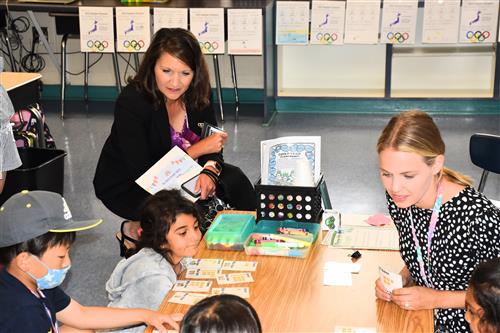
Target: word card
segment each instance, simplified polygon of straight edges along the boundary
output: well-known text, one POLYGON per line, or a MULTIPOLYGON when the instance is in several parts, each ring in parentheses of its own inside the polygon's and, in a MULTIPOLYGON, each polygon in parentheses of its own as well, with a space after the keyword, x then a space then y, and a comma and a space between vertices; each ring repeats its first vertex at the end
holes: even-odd
POLYGON ((253 282, 254 280, 251 274, 252 273, 245 272, 247 273, 240 273, 222 274, 217 276, 217 282, 219 285, 230 284, 244 283, 253 282))
POLYGON ((248 299, 250 296, 250 291, 249 287, 229 287, 223 288, 225 287, 221 288, 213 288, 211 292, 212 295, 229 294, 235 295, 244 298, 248 299))
POLYGON ((172 289, 174 291, 195 292, 207 292, 209 291, 212 284, 212 281, 200 280, 178 280, 172 289))
POLYGON ((224 261, 222 268, 222 270, 239 271, 255 271, 257 266, 257 262, 253 261, 224 261))
POLYGON ((190 268, 192 269, 187 269, 186 276, 186 278, 191 279, 216 279, 216 276, 221 274, 221 270, 219 269, 208 269, 194 268, 190 268))
POLYGON ((191 269, 192 268, 215 269, 220 269, 223 263, 223 259, 192 259, 188 264, 187 268, 191 269))
POLYGON ((188 293, 186 292, 176 292, 168 301, 169 303, 184 304, 191 305, 195 304, 205 298, 209 296, 208 294, 188 293))

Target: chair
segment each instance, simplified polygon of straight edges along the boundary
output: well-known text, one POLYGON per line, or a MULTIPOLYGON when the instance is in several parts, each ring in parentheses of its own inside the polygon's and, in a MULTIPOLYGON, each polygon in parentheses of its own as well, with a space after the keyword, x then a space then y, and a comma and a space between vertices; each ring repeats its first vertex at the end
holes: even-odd
POLYGON ((490 172, 500 174, 500 136, 496 135, 476 133, 471 136, 469 147, 470 157, 473 164, 483 169, 483 172, 477 190, 482 193, 489 173, 490 172))

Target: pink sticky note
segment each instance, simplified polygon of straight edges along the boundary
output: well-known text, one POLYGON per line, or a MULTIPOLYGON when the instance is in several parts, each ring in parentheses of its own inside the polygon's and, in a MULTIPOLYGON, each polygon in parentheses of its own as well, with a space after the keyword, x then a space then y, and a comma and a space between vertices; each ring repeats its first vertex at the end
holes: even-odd
POLYGON ((382 214, 376 214, 371 216, 367 219, 364 221, 373 226, 383 226, 391 223, 391 219, 388 217, 382 214))

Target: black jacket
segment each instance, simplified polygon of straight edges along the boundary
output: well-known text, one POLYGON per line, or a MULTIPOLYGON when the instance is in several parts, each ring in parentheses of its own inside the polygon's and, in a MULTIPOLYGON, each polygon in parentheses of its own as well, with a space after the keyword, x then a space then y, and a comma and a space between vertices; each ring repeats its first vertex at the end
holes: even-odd
MULTIPOLYGON (((124 218, 137 220, 139 205, 150 195, 134 182, 172 148, 168 115, 165 105, 157 110, 152 102, 133 85, 130 84, 123 89, 116 102, 113 123, 110 134, 103 147, 97 166, 93 183, 96 195, 112 212, 124 218)), ((202 135, 200 125, 204 122, 217 126, 215 114, 211 104, 201 111, 194 111, 186 104, 189 128, 198 135, 202 135)), ((201 166, 208 160, 214 160, 223 165, 223 158, 221 153, 201 156, 198 160, 201 166)))

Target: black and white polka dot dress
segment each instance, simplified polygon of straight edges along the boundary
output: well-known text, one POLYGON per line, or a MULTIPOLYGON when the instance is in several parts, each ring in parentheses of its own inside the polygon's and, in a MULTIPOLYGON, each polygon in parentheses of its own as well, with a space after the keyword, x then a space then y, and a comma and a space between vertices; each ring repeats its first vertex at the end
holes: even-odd
MULTIPOLYGON (((500 256, 500 210, 473 188, 467 187, 450 200, 442 205, 432 242, 430 268, 427 264, 427 235, 432 209, 424 209, 413 206, 409 208, 398 208, 387 193, 389 212, 398 230, 400 239, 400 253, 416 284, 420 286, 425 286, 420 270, 410 225, 409 211, 411 208, 417 237, 422 248, 422 254, 425 264, 425 272, 437 290, 466 290, 473 270, 477 264, 488 259, 500 256)), ((434 313, 435 325, 435 333, 470 332, 469 326, 464 317, 465 309, 436 309, 434 313)))

